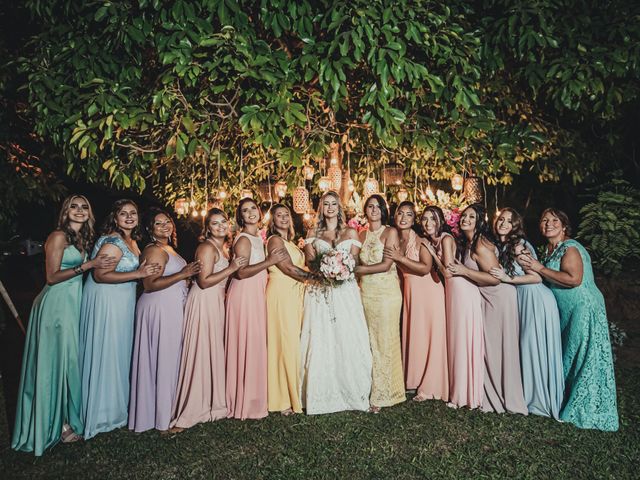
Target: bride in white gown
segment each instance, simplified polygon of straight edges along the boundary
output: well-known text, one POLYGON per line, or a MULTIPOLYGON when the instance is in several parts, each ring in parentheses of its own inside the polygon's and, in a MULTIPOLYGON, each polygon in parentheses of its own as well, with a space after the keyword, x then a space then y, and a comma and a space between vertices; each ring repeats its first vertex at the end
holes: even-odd
MULTIPOLYGON (((301 389, 301 398, 307 414, 319 414, 350 410, 368 410, 371 386, 372 362, 368 331, 361 300, 359 288, 355 280, 349 280, 334 288, 327 294, 320 289, 308 288, 305 295, 304 314, 301 336, 301 389)), ((315 229, 310 230, 305 243, 305 254, 308 262, 314 259, 317 253, 333 249, 351 253, 356 259, 361 246, 356 231, 346 225, 344 213, 337 194, 331 191, 324 194, 320 201, 318 217, 315 229)))

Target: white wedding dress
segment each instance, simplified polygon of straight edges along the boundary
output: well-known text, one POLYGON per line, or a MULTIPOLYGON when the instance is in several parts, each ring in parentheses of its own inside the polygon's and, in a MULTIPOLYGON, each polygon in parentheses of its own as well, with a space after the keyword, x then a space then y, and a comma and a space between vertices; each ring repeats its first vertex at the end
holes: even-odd
MULTIPOLYGON (((370 348, 368 330, 363 310, 359 288, 355 280, 349 280, 334 288, 327 288, 326 292, 319 288, 307 288, 304 303, 304 314, 301 335, 301 399, 307 414, 321 414, 349 410, 359 410, 366 411, 369 407, 369 400, 372 378, 372 357, 370 348)), ((331 250, 331 245, 322 239, 308 238, 307 243, 312 242, 317 253, 331 250)), ((357 240, 347 239, 337 244, 336 249, 348 253, 352 245, 361 246, 357 240)))

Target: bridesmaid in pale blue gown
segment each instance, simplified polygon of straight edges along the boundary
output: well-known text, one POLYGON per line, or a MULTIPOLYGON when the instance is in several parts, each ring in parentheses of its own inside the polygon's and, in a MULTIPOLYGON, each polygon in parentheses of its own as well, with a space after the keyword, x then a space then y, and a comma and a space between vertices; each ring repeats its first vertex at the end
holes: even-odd
POLYGON ((94 246, 92 258, 104 254, 115 257, 117 261, 115 268, 94 270, 85 283, 82 299, 80 321, 80 363, 82 387, 82 418, 84 425, 84 436, 87 440, 99 433, 109 431, 126 425, 128 416, 129 380, 133 339, 134 315, 136 300, 136 281, 159 271, 159 264, 139 264, 138 258, 140 253, 136 241, 138 234, 138 209, 134 202, 125 199, 115 202, 103 228, 103 233, 94 246))
POLYGON ((520 354, 525 402, 530 413, 559 419, 564 393, 564 382, 562 366, 562 349, 560 329, 560 319, 556 300, 551 290, 543 284, 540 275, 532 271, 524 271, 517 260, 526 251, 535 256, 534 248, 525 240, 522 217, 512 208, 504 208, 494 220, 494 232, 501 244, 500 260, 501 266, 491 269, 490 273, 500 281, 516 285, 520 326, 520 354))
POLYGON ((563 354, 563 369, 565 380, 565 402, 560 415, 562 421, 570 422, 580 428, 617 431, 619 427, 614 369, 604 298, 595 283, 589 254, 580 243, 570 238, 570 226, 568 216, 560 210, 551 207, 543 212, 540 223, 541 232, 547 239, 546 255, 542 264, 531 256, 523 256, 520 262, 526 270, 533 270, 542 276, 555 295, 560 314, 563 354))

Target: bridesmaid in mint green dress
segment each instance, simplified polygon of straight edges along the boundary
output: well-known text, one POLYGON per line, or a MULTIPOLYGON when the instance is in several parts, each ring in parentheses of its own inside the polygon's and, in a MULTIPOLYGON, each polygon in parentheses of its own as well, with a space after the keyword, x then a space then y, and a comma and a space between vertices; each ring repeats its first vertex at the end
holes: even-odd
POLYGON ((565 380, 565 402, 560 415, 561 420, 572 423, 581 428, 615 431, 619 428, 614 370, 604 298, 594 282, 590 256, 581 244, 569 238, 570 227, 567 215, 558 209, 548 209, 543 212, 540 224, 541 231, 548 241, 546 256, 542 264, 531 257, 521 260, 523 267, 538 272, 544 279, 556 297, 560 314, 563 352, 563 368, 565 380))
POLYGON ((132 353, 137 280, 159 271, 159 265, 139 264, 139 251, 136 241, 138 229, 138 208, 131 200, 119 200, 114 204, 103 229, 103 233, 94 246, 92 257, 106 254, 115 257, 117 264, 107 269, 96 269, 86 282, 82 298, 80 321, 80 362, 82 389, 82 420, 84 424, 84 436, 87 440, 99 433, 106 432, 126 425, 128 417, 129 379, 132 353))
POLYGON ((40 457, 46 449, 61 441, 68 442, 78 440, 83 428, 80 412, 81 397, 80 376, 78 361, 78 327, 82 289, 82 273, 92 268, 109 268, 116 260, 106 254, 86 262, 86 252, 92 242, 94 234, 93 226, 94 220, 89 202, 84 196, 74 195, 64 200, 56 230, 49 235, 45 245, 46 267, 46 285, 34 302, 29 320, 22 366, 15 425, 11 446, 15 450, 31 452, 40 457))

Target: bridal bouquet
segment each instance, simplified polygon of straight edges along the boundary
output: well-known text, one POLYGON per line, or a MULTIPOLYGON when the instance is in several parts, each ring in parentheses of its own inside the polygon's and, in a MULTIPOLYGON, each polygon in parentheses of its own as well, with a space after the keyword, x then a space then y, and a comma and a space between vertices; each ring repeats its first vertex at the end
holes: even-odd
POLYGON ((321 275, 320 283, 329 286, 336 286, 348 280, 354 279, 355 260, 351 254, 332 249, 318 254, 312 263, 312 269, 321 275))

